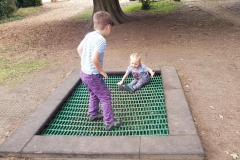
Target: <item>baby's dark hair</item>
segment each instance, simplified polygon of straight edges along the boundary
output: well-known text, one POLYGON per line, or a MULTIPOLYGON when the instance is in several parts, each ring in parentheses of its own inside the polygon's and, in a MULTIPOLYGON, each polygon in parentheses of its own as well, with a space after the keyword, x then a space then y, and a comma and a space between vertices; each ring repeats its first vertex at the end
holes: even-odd
POLYGON ((103 30, 108 24, 112 25, 112 23, 113 25, 111 16, 108 12, 104 11, 99 11, 97 12, 93 15, 93 17, 94 29, 97 30, 103 30))

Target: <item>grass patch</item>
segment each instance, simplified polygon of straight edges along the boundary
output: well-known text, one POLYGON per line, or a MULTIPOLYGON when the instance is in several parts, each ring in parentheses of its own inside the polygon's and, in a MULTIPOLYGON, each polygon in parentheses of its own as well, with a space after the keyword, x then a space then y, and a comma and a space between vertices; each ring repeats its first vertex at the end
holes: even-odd
POLYGON ((143 10, 141 9, 142 3, 136 3, 129 6, 123 7, 122 10, 126 13, 138 13, 155 14, 167 14, 174 13, 176 11, 178 4, 176 3, 170 3, 167 1, 164 1, 160 2, 151 2, 150 5, 150 9, 148 10, 143 10))
POLYGON ((20 8, 15 12, 14 12, 12 16, 4 18, 0 20, 0 23, 5 23, 17 20, 22 19, 29 15, 36 13, 42 12, 42 9, 39 7, 30 7, 26 8, 20 8))
POLYGON ((8 64, 7 60, 2 58, 0 60, 0 84, 5 82, 9 85, 14 85, 23 81, 24 81, 24 76, 30 73, 35 70, 40 69, 46 66, 47 64, 47 62, 46 61, 41 59, 24 62, 13 64, 8 64))
MULTIPOLYGON (((167 1, 163 1, 161 2, 151 2, 150 9, 148 10, 142 10, 141 8, 142 4, 141 2, 132 4, 128 6, 122 7, 123 12, 128 13, 137 13, 154 14, 165 14, 174 13, 177 8, 177 3, 170 3, 167 1)), ((73 17, 74 20, 78 22, 80 22, 86 20, 90 20, 92 16, 93 12, 93 10, 89 10, 82 12, 74 16, 73 17)))
POLYGON ((93 12, 93 10, 89 10, 82 12, 74 16, 73 17, 74 20, 78 22, 80 22, 86 20, 90 20, 92 16, 93 12))
POLYGON ((138 2, 140 3, 136 3, 128 6, 122 7, 123 12, 127 13, 131 13, 140 12, 141 10, 142 3, 138 2))
POLYGON ((177 8, 177 4, 175 3, 169 3, 166 1, 162 2, 158 2, 152 3, 151 4, 150 8, 151 7, 149 11, 150 14, 155 14, 160 12, 161 13, 168 14, 173 13, 175 12, 177 8))
POLYGON ((6 17, 0 20, 0 24, 9 22, 21 19, 22 19, 25 17, 17 16, 12 15, 11 17, 6 17))
POLYGON ((42 8, 38 7, 30 7, 26 8, 19 8, 14 14, 14 15, 19 16, 25 17, 32 14, 42 12, 42 8))

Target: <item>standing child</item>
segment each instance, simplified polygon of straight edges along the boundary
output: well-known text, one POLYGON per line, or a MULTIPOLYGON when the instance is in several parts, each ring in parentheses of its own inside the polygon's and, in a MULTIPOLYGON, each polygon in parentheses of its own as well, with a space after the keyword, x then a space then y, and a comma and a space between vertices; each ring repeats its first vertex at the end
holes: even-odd
POLYGON ((137 53, 133 53, 130 57, 130 64, 128 67, 126 72, 121 81, 117 83, 120 90, 124 90, 128 91, 132 93, 137 90, 144 86, 145 85, 149 83, 150 79, 150 77, 148 73, 150 73, 152 77, 154 76, 154 72, 149 68, 142 63, 141 62, 141 56, 137 53), (134 78, 129 84, 123 85, 122 85, 124 81, 128 76, 131 72, 134 78))
POLYGON ((106 49, 106 45, 107 45, 105 37, 109 36, 111 31, 112 23, 111 17, 109 13, 104 11, 100 11, 95 13, 93 17, 94 29, 95 30, 87 34, 81 42, 77 49, 78 52, 81 59, 81 69, 80 76, 84 84, 88 90, 90 94, 89 105, 89 110, 88 112, 89 116, 89 120, 92 121, 103 119, 105 126, 105 130, 109 131, 114 129, 120 127, 121 123, 121 120, 115 119, 114 116, 112 107, 111 94, 102 77, 108 78, 108 76, 104 70, 102 69, 103 65, 104 53, 106 49), (99 103, 102 103, 103 115, 99 112, 99 103))

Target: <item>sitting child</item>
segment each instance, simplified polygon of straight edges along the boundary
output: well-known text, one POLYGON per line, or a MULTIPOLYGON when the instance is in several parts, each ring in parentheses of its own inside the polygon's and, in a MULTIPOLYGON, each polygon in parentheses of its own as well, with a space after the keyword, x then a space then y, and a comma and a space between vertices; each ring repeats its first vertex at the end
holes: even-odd
POLYGON ((149 68, 142 63, 141 62, 141 56, 137 53, 133 53, 130 57, 130 64, 128 67, 126 72, 121 81, 117 83, 120 90, 125 90, 130 92, 131 93, 135 93, 133 92, 139 89, 145 85, 149 83, 150 79, 150 77, 148 73, 150 73, 152 77, 154 76, 154 72, 149 68), (134 78, 129 84, 123 85, 122 85, 124 81, 128 76, 131 72, 134 78))

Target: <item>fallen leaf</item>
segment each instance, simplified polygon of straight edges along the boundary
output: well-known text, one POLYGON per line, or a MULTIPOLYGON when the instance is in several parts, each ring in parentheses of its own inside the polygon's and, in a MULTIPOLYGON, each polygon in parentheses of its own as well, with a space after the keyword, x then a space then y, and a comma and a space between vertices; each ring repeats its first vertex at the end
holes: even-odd
POLYGON ((196 120, 197 119, 193 118, 194 122, 196 122, 196 120))
POLYGON ((238 155, 234 153, 229 156, 233 157, 233 159, 237 159, 238 157, 238 155))
POLYGON ((215 109, 215 107, 211 106, 209 106, 210 108, 215 109))

